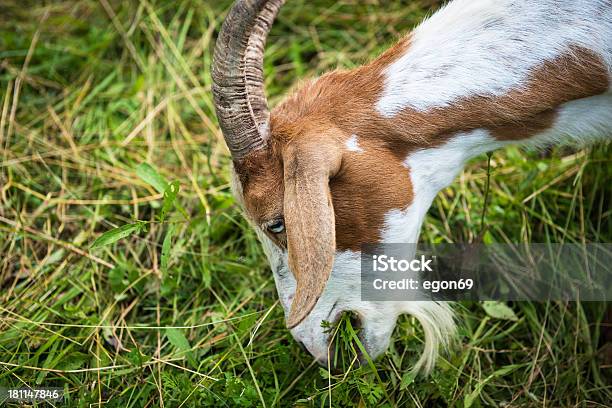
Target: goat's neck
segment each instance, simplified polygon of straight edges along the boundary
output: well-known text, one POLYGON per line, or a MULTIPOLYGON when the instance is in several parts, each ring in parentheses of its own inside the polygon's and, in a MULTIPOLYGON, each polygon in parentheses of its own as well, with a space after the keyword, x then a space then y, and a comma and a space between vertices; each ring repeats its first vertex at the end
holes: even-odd
POLYGON ((410 168, 417 188, 422 184, 432 198, 438 190, 451 183, 468 159, 511 143, 537 145, 565 142, 587 142, 612 136, 612 95, 610 91, 610 78, 612 74, 612 48, 608 45, 612 34, 612 8, 603 6, 605 2, 563 2, 555 0, 530 1, 490 0, 455 0, 414 30, 410 37, 372 63, 369 72, 382 72, 382 89, 376 98, 374 120, 370 114, 364 128, 375 122, 389 134, 400 135, 411 150, 407 151, 405 165, 410 168))

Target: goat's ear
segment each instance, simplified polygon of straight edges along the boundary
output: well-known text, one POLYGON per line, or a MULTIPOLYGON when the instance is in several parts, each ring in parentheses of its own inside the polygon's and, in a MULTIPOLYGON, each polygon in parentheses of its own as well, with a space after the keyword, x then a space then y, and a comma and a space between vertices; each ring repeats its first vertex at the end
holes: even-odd
POLYGON ((324 289, 332 270, 335 251, 335 218, 328 180, 339 170, 341 159, 340 151, 334 146, 328 146, 318 143, 314 145, 288 145, 283 155, 284 167, 284 213, 287 237, 289 267, 298 283, 287 321, 287 327, 291 329, 299 324, 312 310, 324 289))

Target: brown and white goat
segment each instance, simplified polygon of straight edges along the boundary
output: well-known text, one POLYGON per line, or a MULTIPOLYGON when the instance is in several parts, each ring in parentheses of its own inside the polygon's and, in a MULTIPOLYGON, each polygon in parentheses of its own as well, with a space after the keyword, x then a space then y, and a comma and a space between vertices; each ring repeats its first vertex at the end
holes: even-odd
POLYGON ((511 143, 542 144, 610 138, 612 134, 612 1, 606 0, 454 0, 436 13, 383 54, 366 65, 347 71, 333 71, 304 85, 269 113, 263 87, 263 52, 267 34, 284 0, 238 0, 227 16, 217 42, 213 66, 214 96, 219 122, 233 158, 234 191, 264 245, 291 333, 323 364, 327 361, 329 337, 321 326, 322 320, 333 321, 344 311, 354 311, 362 322, 362 342, 373 358, 386 350, 399 313, 411 313, 422 323, 426 338, 425 351, 416 366, 431 369, 439 345, 445 343, 454 330, 453 314, 448 304, 433 302, 369 302, 360 300, 360 245, 366 243, 416 243, 423 219, 438 191, 451 183, 469 158, 511 143))

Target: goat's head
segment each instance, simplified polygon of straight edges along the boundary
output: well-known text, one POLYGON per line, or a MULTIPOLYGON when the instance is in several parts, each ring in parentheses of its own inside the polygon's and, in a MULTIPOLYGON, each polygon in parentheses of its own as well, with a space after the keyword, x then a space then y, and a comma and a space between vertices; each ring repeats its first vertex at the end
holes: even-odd
POLYGON ((263 50, 268 31, 284 0, 240 0, 234 5, 223 26, 216 46, 213 71, 215 105, 222 130, 233 159, 234 192, 261 241, 271 265, 289 328, 294 336, 323 364, 328 358, 329 335, 321 325, 322 321, 336 321, 344 310, 356 312, 362 326, 361 338, 370 356, 375 357, 386 349, 398 315, 406 312, 415 314, 424 325, 430 340, 424 362, 435 354, 436 340, 444 337, 439 324, 431 324, 441 320, 451 327, 452 319, 447 308, 431 302, 369 302, 360 300, 360 246, 365 243, 396 242, 415 242, 428 204, 415 207, 415 191, 405 159, 409 147, 394 140, 392 125, 374 114, 375 97, 381 84, 382 69, 398 50, 392 50, 361 70, 330 73, 304 86, 269 113, 263 87, 263 50), (402 230, 401 237, 395 234, 398 227, 402 230))

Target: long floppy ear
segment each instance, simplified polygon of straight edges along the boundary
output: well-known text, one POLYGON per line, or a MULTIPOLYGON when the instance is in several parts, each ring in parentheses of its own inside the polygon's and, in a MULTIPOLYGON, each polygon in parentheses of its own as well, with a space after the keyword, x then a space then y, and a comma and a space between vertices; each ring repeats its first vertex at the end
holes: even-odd
POLYGON ((335 218, 328 180, 339 170, 341 159, 340 151, 334 146, 327 146, 320 143, 313 143, 302 146, 288 146, 284 155, 284 210, 287 238, 289 267, 298 283, 287 321, 287 327, 291 329, 299 324, 311 311, 324 290, 332 269, 335 251, 335 218))

